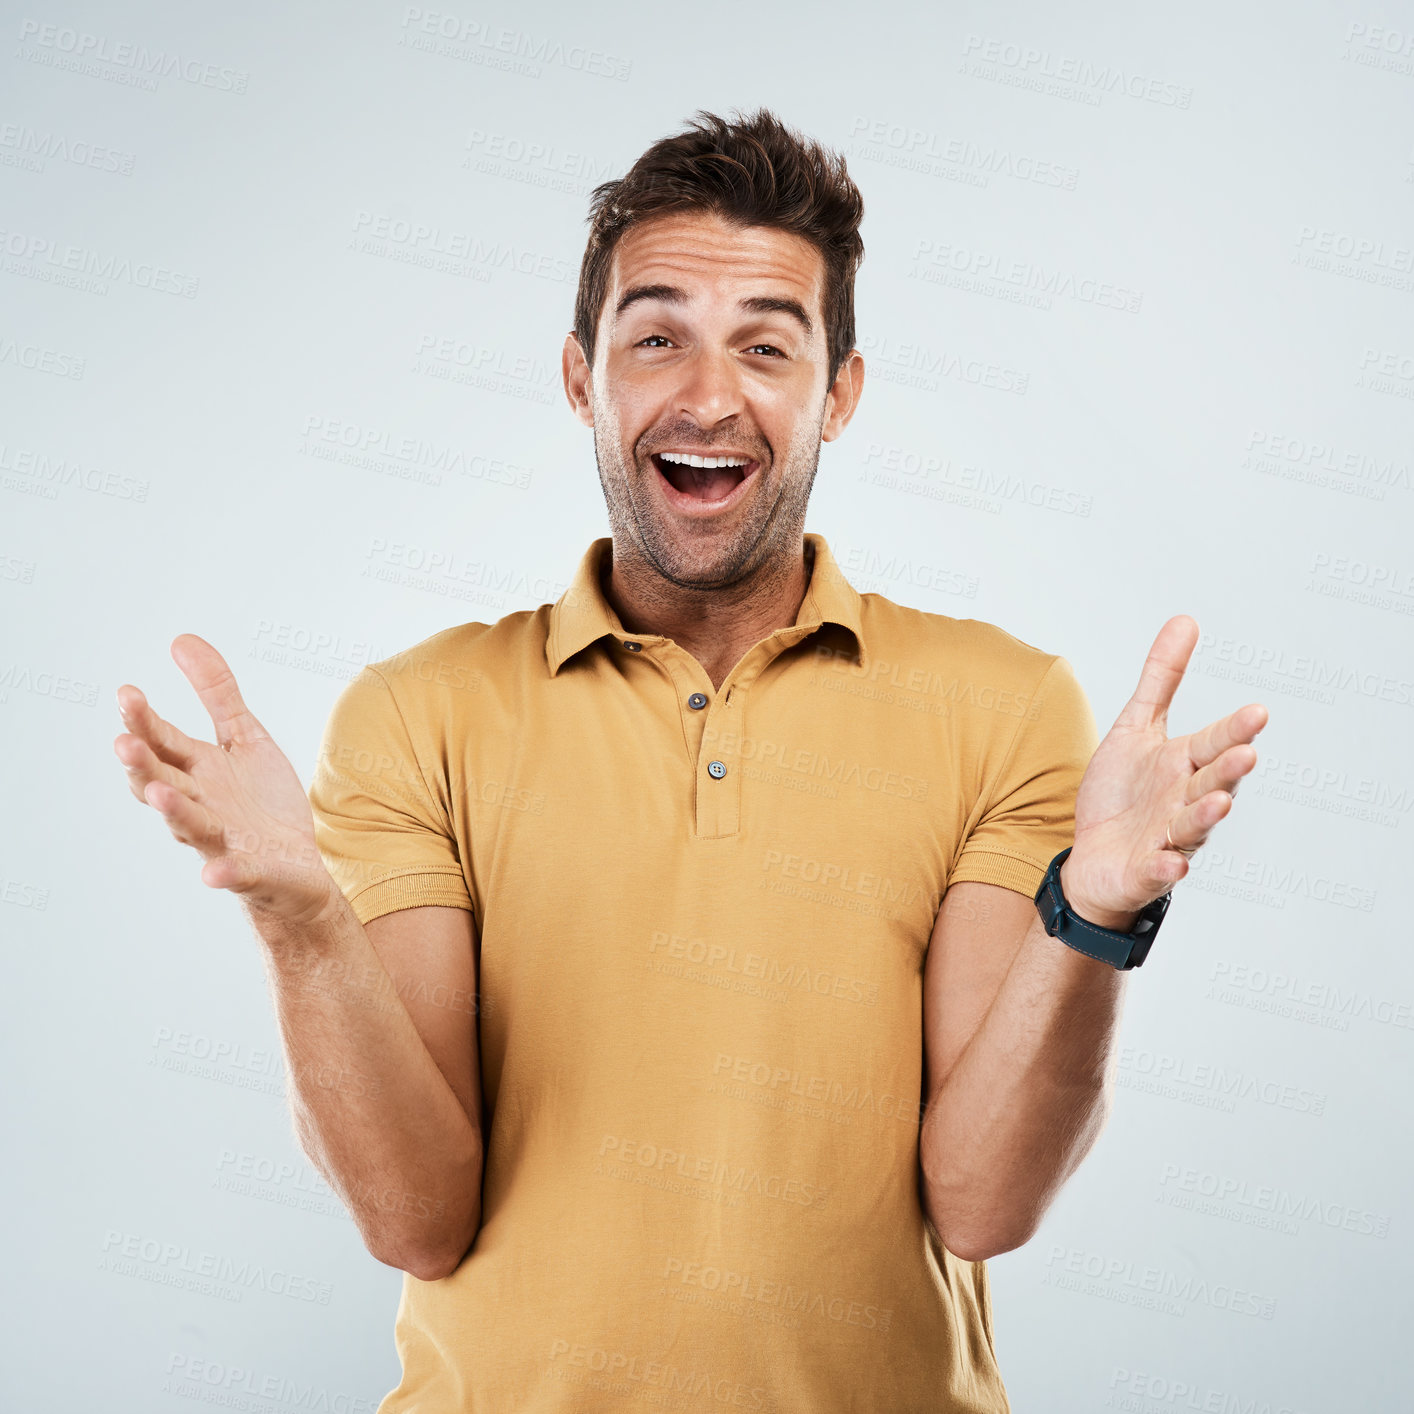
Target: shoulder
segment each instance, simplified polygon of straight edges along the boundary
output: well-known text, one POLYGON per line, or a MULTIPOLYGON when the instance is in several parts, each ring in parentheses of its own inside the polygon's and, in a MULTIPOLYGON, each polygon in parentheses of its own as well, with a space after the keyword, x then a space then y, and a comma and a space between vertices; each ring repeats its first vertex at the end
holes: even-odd
POLYGON ((490 678, 543 661, 550 605, 544 604, 535 609, 516 611, 492 623, 473 621, 443 629, 397 652, 367 665, 401 700, 480 690, 490 678))
POLYGON ((1069 661, 1064 656, 1026 640, 992 622, 912 608, 872 593, 861 595, 863 636, 870 656, 868 668, 861 673, 872 689, 923 702, 933 714, 952 720, 954 730, 970 742, 982 737, 1002 743, 1022 734, 1041 740, 1056 730, 1093 732, 1090 705, 1069 661))
POLYGON ((915 660, 925 654, 930 666, 939 665, 999 682, 1038 685, 1053 665, 1066 663, 1057 653, 1028 642, 996 624, 976 618, 960 618, 903 605, 876 593, 860 594, 865 641, 877 660, 915 660))

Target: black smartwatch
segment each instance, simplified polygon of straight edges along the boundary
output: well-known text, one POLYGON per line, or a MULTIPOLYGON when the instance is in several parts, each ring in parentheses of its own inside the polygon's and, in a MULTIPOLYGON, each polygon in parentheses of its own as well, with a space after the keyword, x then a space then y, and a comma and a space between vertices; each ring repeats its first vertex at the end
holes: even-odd
POLYGON ((1072 851, 1069 846, 1053 859, 1035 896, 1035 901, 1047 933, 1080 952, 1123 971, 1142 965, 1171 901, 1171 891, 1152 901, 1140 912, 1132 932, 1126 933, 1100 927, 1081 918, 1072 912, 1063 894, 1060 879, 1061 866, 1072 851))

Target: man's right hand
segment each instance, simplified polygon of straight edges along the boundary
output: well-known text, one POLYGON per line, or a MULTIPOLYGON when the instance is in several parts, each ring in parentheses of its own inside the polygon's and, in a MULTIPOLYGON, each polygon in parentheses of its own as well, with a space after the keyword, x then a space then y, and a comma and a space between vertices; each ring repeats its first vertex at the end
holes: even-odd
POLYGON ((212 718, 217 744, 191 738, 155 713, 138 687, 123 683, 116 692, 126 732, 114 740, 114 750, 128 772, 131 792, 162 815, 175 838, 199 851, 205 861, 200 875, 204 884, 236 893, 248 907, 296 925, 327 921, 344 901, 316 846, 310 802, 293 766, 246 707, 229 666, 215 648, 195 634, 181 634, 171 644, 172 655, 212 718))

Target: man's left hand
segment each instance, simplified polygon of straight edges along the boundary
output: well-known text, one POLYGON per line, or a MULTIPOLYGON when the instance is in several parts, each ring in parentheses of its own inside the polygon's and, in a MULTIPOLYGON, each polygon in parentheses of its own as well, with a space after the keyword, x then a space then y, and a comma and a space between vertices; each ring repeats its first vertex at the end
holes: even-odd
POLYGON ((1260 703, 1249 704, 1191 734, 1170 738, 1166 735, 1167 712, 1200 634, 1194 618, 1179 614, 1164 623, 1149 652, 1137 688, 1094 754, 1077 789, 1075 843, 1061 870, 1061 888, 1075 914, 1099 926, 1129 931, 1142 907, 1170 890, 1189 870, 1186 854, 1203 845, 1213 827, 1229 813, 1240 781, 1259 759, 1252 741, 1268 722, 1268 710, 1260 703))

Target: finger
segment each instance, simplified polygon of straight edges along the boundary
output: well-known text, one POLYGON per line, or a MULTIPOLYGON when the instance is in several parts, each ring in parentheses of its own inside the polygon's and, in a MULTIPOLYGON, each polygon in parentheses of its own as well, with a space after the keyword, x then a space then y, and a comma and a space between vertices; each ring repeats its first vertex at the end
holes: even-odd
POLYGON ((1179 810, 1169 821, 1167 827, 1168 840, 1167 847, 1173 850, 1193 850, 1205 843, 1210 832, 1230 811, 1233 803, 1232 796, 1224 791, 1212 791, 1179 810))
POLYGON ((247 856, 236 853, 228 853, 208 858, 202 867, 200 878, 209 887, 225 889, 241 895, 258 885, 262 876, 253 861, 247 856))
POLYGON ((1164 724, 1177 687, 1182 678, 1199 636, 1199 626, 1191 616, 1182 613, 1167 620, 1152 644, 1135 691, 1121 712, 1117 722, 1129 727, 1140 728, 1164 724))
POLYGON ((1245 741, 1227 749, 1213 761, 1190 777, 1187 786, 1185 800, 1194 802, 1212 790, 1223 790, 1235 796, 1241 781, 1255 766, 1259 758, 1256 748, 1245 741))
POLYGON ((173 835, 178 841, 194 848, 204 855, 225 851, 225 832, 222 823, 216 815, 204 806, 190 799, 165 782, 153 781, 146 786, 144 798, 164 819, 173 835))
POLYGON ((233 743, 269 739, 263 727, 245 705, 230 667, 215 648, 196 634, 179 634, 170 647, 172 656, 197 693, 212 720, 218 744, 227 749, 233 743))
POLYGON ((116 690, 120 715, 129 732, 145 741, 158 758, 182 769, 189 767, 193 761, 201 744, 158 715, 151 707, 141 690, 130 684, 123 684, 116 690))
POLYGON ((1191 735, 1188 742, 1190 760, 1195 769, 1206 766, 1234 745, 1250 743, 1269 721, 1268 709, 1261 703, 1253 703, 1245 705, 1224 717, 1213 722, 1191 735))
POLYGON ((114 740, 114 751, 127 772, 129 787, 134 795, 145 802, 145 788, 148 782, 155 780, 163 782, 180 791, 189 798, 196 799, 197 789, 194 780, 184 771, 160 760, 145 740, 134 734, 122 734, 114 740))

